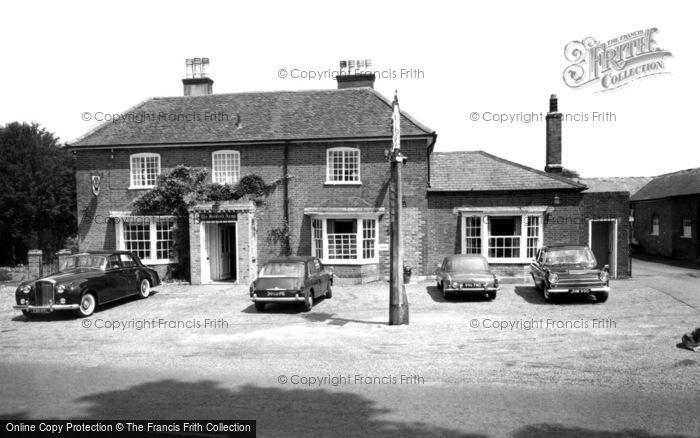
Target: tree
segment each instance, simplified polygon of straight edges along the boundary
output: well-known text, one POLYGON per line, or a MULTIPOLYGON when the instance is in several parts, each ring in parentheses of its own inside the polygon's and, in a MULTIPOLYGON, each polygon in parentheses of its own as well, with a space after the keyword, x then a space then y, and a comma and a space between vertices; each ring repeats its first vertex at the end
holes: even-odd
POLYGON ((60 145, 56 136, 35 123, 30 124, 14 122, 0 127, 0 264, 9 264, 26 263, 27 250, 33 248, 41 249, 47 254, 52 254, 63 246, 66 239, 74 235, 77 230, 76 210, 75 163, 74 156, 60 145))

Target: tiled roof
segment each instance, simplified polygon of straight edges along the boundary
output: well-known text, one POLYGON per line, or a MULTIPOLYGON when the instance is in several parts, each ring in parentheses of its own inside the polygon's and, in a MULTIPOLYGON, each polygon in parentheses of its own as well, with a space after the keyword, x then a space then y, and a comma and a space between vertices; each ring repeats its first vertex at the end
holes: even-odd
MULTIPOLYGON (((221 142, 246 142, 323 139, 392 137, 392 111, 391 102, 372 88, 349 88, 343 89, 296 91, 255 92, 198 96, 151 98, 126 111, 132 117, 132 121, 107 122, 72 143, 71 147, 155 144, 175 144, 221 142), (205 120, 206 114, 227 116, 205 120), (182 120, 188 116, 200 118, 195 121, 182 120)), ((401 132, 402 137, 434 135, 434 131, 419 123, 408 114, 402 111, 401 132)))
POLYGON ((634 194, 645 185, 652 180, 652 177, 600 177, 596 178, 577 178, 574 180, 589 187, 585 192, 629 192, 631 196, 634 194))
POLYGON ((700 168, 694 168, 658 176, 652 179, 649 183, 644 186, 635 194, 631 198, 632 201, 637 201, 695 194, 700 194, 700 168))
POLYGON ((465 152, 433 153, 431 157, 430 174, 430 191, 503 191, 557 189, 562 190, 584 190, 586 186, 563 177, 547 173, 497 157, 482 151, 463 151, 465 152))

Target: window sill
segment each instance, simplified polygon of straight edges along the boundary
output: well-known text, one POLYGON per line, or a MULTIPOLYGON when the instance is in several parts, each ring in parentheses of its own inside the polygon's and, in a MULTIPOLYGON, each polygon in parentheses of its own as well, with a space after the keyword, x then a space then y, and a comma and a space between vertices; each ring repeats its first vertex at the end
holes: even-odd
POLYGON ((359 181, 325 181, 324 184, 326 186, 336 186, 334 185, 343 186, 361 186, 363 182, 359 181))
POLYGON ((685 239, 692 239, 692 235, 689 236, 681 235, 680 238, 685 239))
POLYGON ((141 259, 142 264, 147 265, 145 266, 165 265, 178 263, 178 259, 164 260, 153 260, 141 259))
POLYGON ((487 257, 486 259, 489 264, 529 264, 531 263, 533 259, 524 258, 515 258, 507 259, 495 258, 497 259, 487 257))
POLYGON ((345 259, 334 260, 326 259, 320 259, 324 265, 365 265, 376 264, 380 262, 377 260, 367 260, 345 259))
POLYGON ((156 186, 154 185, 150 186, 130 186, 126 189, 131 190, 149 190, 154 188, 156 186))
POLYGON ((650 233, 649 236, 651 236, 658 237, 659 235, 658 233, 654 234, 656 233, 650 233))

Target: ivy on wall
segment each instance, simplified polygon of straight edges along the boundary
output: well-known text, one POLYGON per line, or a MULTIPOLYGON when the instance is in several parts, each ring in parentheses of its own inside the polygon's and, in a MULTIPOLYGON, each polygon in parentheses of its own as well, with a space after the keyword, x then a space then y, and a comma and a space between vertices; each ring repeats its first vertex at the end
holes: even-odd
MULTIPOLYGON (((159 176, 155 187, 137 197, 132 203, 135 211, 142 215, 171 215, 177 218, 176 224, 173 230, 173 249, 179 260, 173 276, 181 278, 189 278, 190 267, 189 228, 189 210, 200 203, 232 201, 247 199, 260 206, 284 178, 279 179, 269 184, 265 183, 264 179, 257 175, 245 175, 237 184, 226 184, 204 183, 208 173, 206 169, 188 167, 183 165, 179 165, 167 173, 159 176)), ((288 231, 281 245, 289 247, 288 231)))

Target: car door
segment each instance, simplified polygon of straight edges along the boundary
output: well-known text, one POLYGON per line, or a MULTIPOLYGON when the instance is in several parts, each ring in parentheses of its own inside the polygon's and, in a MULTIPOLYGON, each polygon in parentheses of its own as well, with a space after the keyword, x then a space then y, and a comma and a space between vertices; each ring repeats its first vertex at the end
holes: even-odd
POLYGON ((124 295, 121 297, 137 294, 139 289, 139 267, 137 263, 130 254, 123 253, 119 255, 122 266, 122 276, 124 283, 124 289, 120 292, 124 295))
POLYGON ((314 259, 313 262, 320 279, 320 292, 324 293, 328 290, 330 282, 330 274, 324 268, 322 264, 319 259, 314 259))
POLYGON ((313 260, 310 260, 306 262, 307 268, 307 273, 309 279, 310 289, 313 289, 313 294, 314 298, 322 293, 321 287, 321 281, 319 273, 317 270, 313 260))
POLYGON ((125 288, 124 281, 124 274, 118 253, 107 257, 107 265, 105 269, 104 280, 104 286, 102 290, 97 292, 100 297, 100 302, 105 302, 112 301, 121 297, 125 288))

